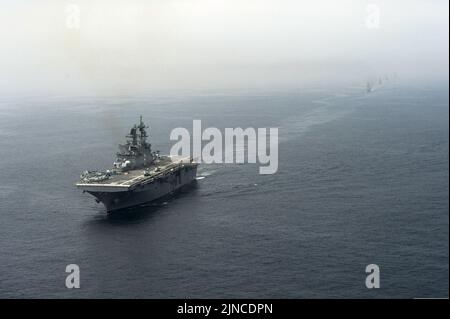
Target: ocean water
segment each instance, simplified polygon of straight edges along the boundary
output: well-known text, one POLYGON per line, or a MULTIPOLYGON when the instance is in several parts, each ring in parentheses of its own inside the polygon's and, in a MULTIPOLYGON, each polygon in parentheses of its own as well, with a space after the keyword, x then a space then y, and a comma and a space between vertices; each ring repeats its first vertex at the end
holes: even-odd
POLYGON ((363 88, 315 89, 260 94, 255 92, 199 95, 120 97, 43 97, 0 100, 0 152, 2 164, 0 171, 0 298, 218 298, 387 298, 448 297, 449 121, 448 87, 404 87, 391 84, 366 95, 363 88), (115 215, 108 215, 92 197, 77 190, 74 185, 83 170, 111 167, 117 145, 142 113, 151 128, 150 134, 153 147, 167 154, 172 144, 168 136, 174 127, 192 128, 192 119, 201 119, 203 127, 279 127, 279 171, 273 175, 259 175, 256 164, 201 165, 198 183, 173 198, 115 215), (81 289, 65 288, 65 266, 74 263, 80 266, 81 289), (381 288, 367 290, 365 266, 376 263, 380 268, 381 288))

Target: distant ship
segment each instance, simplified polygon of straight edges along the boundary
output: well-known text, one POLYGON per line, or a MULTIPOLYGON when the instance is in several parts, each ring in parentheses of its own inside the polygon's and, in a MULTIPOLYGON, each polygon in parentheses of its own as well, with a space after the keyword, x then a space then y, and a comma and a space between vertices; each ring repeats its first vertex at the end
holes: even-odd
POLYGON ((371 93, 373 90, 372 84, 369 82, 367 82, 366 89, 366 93, 371 93))
POLYGON ((146 140, 148 136, 141 116, 139 124, 132 127, 128 135, 126 144, 121 145, 112 169, 104 171, 86 171, 81 175, 76 187, 94 196, 97 202, 103 203, 108 212, 141 205, 152 201, 172 193, 195 180, 196 176, 198 163, 194 162, 192 157, 185 158, 172 156, 161 156, 158 151, 152 153, 151 146, 146 140))

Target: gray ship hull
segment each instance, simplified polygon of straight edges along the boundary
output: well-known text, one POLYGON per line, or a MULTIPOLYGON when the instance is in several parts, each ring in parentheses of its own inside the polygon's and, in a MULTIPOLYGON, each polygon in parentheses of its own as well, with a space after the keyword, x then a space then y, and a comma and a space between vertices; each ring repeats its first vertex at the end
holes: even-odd
POLYGON ((139 185, 130 190, 124 191, 107 192, 87 190, 86 191, 96 197, 98 202, 102 202, 106 208, 107 212, 111 212, 123 209, 137 206, 154 201, 162 197, 173 193, 183 187, 188 185, 196 179, 197 165, 178 169, 172 174, 163 177, 155 179, 152 182, 139 185))

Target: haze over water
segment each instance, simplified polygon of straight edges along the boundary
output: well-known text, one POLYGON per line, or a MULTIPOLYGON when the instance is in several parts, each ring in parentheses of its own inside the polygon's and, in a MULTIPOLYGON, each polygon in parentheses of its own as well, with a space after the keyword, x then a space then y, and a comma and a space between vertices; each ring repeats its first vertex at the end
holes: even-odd
POLYGON ((448 1, 340 1, 208 0, 130 1, 76 0, 70 1, 2 1, 0 15, 0 156, 3 164, 0 170, 0 298, 113 298, 217 298, 311 298, 448 297, 449 124, 448 65, 448 1), (170 131, 177 127, 191 128, 193 119, 201 120, 203 128, 279 128, 279 171, 273 175, 258 175, 259 164, 200 165, 196 185, 175 197, 117 215, 107 215, 103 207, 74 186, 83 170, 103 170, 111 167, 117 148, 141 114, 149 126, 151 147, 166 155, 171 148, 170 131), (377 263, 381 272, 381 289, 366 289, 365 266, 377 263), (66 289, 66 264, 80 265, 81 289, 66 289), (367 82, 375 88, 367 95, 367 82))

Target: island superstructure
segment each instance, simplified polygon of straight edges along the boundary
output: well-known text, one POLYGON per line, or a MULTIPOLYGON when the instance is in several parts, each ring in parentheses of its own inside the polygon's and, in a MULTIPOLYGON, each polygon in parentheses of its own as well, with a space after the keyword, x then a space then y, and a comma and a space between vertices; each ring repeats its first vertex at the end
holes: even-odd
POLYGON ((103 203, 108 212, 141 205, 170 194, 195 180, 198 163, 194 162, 192 157, 166 156, 160 155, 159 151, 153 152, 151 148, 151 144, 147 142, 147 132, 141 116, 139 124, 133 126, 127 136, 126 144, 120 144, 112 169, 104 171, 86 171, 81 175, 76 187, 94 196, 97 202, 103 203))

